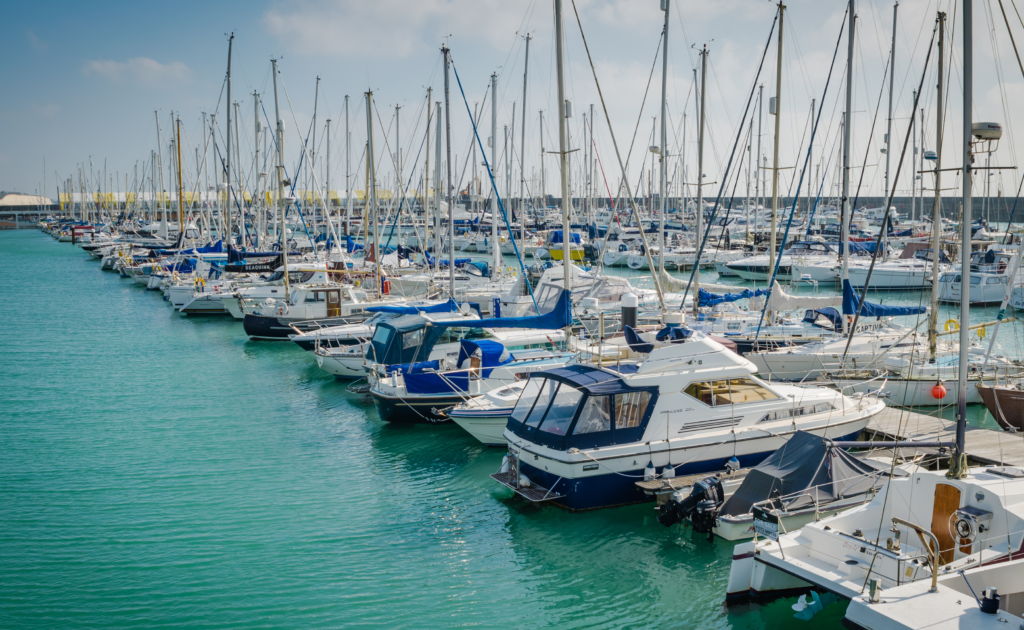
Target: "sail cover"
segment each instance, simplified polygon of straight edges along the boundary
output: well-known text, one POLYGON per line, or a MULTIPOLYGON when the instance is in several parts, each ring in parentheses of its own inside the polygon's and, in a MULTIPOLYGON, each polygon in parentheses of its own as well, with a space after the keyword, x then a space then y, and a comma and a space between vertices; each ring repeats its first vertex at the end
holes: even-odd
MULTIPOLYGON (((555 330, 571 326, 572 319, 570 291, 562 290, 553 309, 544 314, 532 316, 481 319, 473 322, 473 328, 525 328, 555 330)), ((463 320, 432 322, 431 326, 438 327, 466 326, 463 320)))
POLYGON ((804 431, 797 431, 787 443, 750 471, 739 488, 723 505, 720 511, 720 515, 739 516, 749 513, 753 505, 777 498, 771 507, 795 510, 812 506, 814 502, 827 503, 841 498, 859 495, 883 486, 888 481, 888 474, 855 457, 838 447, 829 447, 821 437, 804 431))
POLYGON ((915 307, 908 307, 886 306, 865 301, 861 307, 859 297, 853 289, 849 280, 843 280, 843 291, 842 306, 844 315, 856 315, 859 309, 861 315, 867 317, 905 316, 925 313, 928 308, 923 306, 915 307))
POLYGON ((707 291, 703 288, 699 288, 699 306, 713 306, 724 303, 736 301, 742 299, 766 295, 770 293, 767 289, 758 289, 754 290, 746 289, 738 293, 724 293, 718 294, 707 291))
POLYGON ((806 296, 787 294, 778 283, 774 282, 772 286, 771 294, 767 301, 767 308, 772 311, 781 312, 802 309, 813 309, 817 310, 841 305, 843 300, 842 296, 806 296))
POLYGON ((368 307, 365 311, 373 313, 381 312, 405 315, 414 315, 420 313, 437 313, 454 312, 458 310, 458 306, 454 299, 449 299, 447 302, 429 305, 392 305, 368 307))

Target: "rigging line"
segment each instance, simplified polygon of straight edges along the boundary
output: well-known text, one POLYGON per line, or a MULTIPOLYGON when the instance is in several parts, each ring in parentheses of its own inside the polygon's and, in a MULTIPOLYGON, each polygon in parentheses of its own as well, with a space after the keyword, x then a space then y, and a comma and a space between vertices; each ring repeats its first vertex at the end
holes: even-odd
MULTIPOLYGON (((528 281, 524 263, 506 212, 495 181, 493 173, 480 138, 476 124, 469 109, 468 101, 465 95, 457 70, 449 52, 449 59, 470 119, 473 124, 473 133, 481 152, 498 206, 507 228, 520 269, 524 283, 528 289, 536 311, 540 314, 539 308, 533 290, 528 281)), ((453 221, 453 208, 449 205, 449 221, 453 221)), ((452 247, 450 264, 454 265, 454 248, 452 247)), ((494 243, 491 247, 498 247, 499 243, 494 243)), ((564 264, 570 264, 571 261, 564 261, 564 264)))
MULTIPOLYGON (((597 77, 596 70, 582 26, 582 23, 575 4, 575 0, 571 0, 577 22, 595 83, 615 152, 622 174, 623 180, 627 180, 627 192, 630 196, 630 204, 637 222, 642 226, 639 210, 633 197, 629 190, 625 167, 618 146, 600 84, 597 77)), ((652 270, 654 267, 653 259, 650 253, 650 248, 641 226, 640 235, 648 265, 652 270)), ((661 309, 665 310, 664 294, 662 288, 660 278, 652 275, 655 280, 655 288, 657 292, 661 309)))
MULTIPOLYGON (((867 161, 872 152, 871 142, 878 120, 882 98, 885 92, 885 80, 890 70, 888 60, 882 77, 881 86, 876 104, 876 108, 868 138, 860 173, 857 187, 854 194, 853 201, 850 207, 852 215, 859 200, 867 168, 867 161)), ((847 126, 852 124, 852 118, 848 111, 846 119, 847 126)), ((883 223, 883 233, 885 226, 883 223)), ((887 195, 889 191, 885 191, 887 195)))
MULTIPOLYGON (((708 224, 712 226, 721 203, 721 198, 735 154, 751 106, 766 56, 771 44, 771 39, 781 11, 776 11, 757 72, 752 83, 746 107, 740 121, 740 125, 726 171, 723 177, 711 216, 708 224)), ((685 299, 699 270, 699 262, 710 233, 710 230, 705 233, 695 256, 695 262, 682 297, 679 310, 685 310, 685 299)), ((702 174, 698 173, 698 187, 700 184, 700 178, 702 174)), ((703 208, 697 208, 697 212, 703 212, 703 208)))
MULTIPOLYGON (((799 192, 809 165, 812 153, 814 137, 821 119, 821 109, 819 109, 815 123, 803 168, 801 169, 800 182, 797 187, 796 194, 793 198, 793 204, 783 237, 782 243, 784 244, 788 238, 789 233, 798 204, 799 198, 799 192)), ((758 321, 758 327, 755 333, 754 344, 756 346, 771 296, 776 280, 782 257, 780 253, 775 259, 775 264, 768 286, 769 293, 758 321)), ((849 15, 848 8, 840 27, 840 31, 829 72, 823 92, 822 102, 827 95, 832 74, 834 70, 840 44, 842 42, 846 20, 855 18, 849 15)), ((771 229, 775 229, 774 225, 771 229)))
MULTIPOLYGON (((860 297, 860 302, 858 306, 843 355, 844 362, 849 350, 862 310, 883 237, 885 236, 890 214, 890 210, 896 188, 896 183, 899 179, 909 143, 912 135, 913 126, 908 125, 901 154, 888 196, 886 207, 875 248, 860 297)), ((918 88, 917 96, 914 101, 914 110, 916 111, 925 79, 938 28, 937 20, 932 36, 918 88)), ((845 248, 849 249, 849 243, 844 243, 845 248)), ((849 250, 845 253, 849 257, 849 250)), ((936 253, 936 263, 938 254, 936 253)))
MULTIPOLYGON (((415 167, 410 174, 408 181, 403 190, 402 188, 398 207, 395 213, 395 219, 391 226, 387 241, 384 246, 381 252, 375 252, 375 258, 384 256, 384 253, 390 245, 391 240, 394 234, 394 231, 400 219, 403 205, 413 180, 416 175, 415 167)), ((414 164, 418 163, 427 139, 427 134, 423 134, 420 147, 414 160, 414 164)), ((454 256, 452 256, 452 264, 454 264, 454 256)))

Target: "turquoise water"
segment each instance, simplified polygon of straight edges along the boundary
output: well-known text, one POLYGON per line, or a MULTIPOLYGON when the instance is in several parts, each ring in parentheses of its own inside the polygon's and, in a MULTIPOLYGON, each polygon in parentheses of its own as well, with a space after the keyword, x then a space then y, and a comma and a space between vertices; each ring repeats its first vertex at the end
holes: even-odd
MULTIPOLYGON (((0 445, 0 627, 379 628, 517 627, 600 628, 770 628, 792 623, 791 600, 732 609, 722 607, 732 545, 656 523, 650 504, 574 515, 556 508, 525 506, 487 477, 500 466, 501 449, 486 449, 456 426, 395 427, 379 421, 370 403, 319 371, 308 355, 292 344, 247 342, 239 323, 218 319, 189 319, 174 313, 159 295, 104 271, 82 251, 33 230, 0 232, 0 322, 0 445)), ((843 607, 833 606, 804 628, 838 628, 843 607)))
MULTIPOLYGON (((367 398, 349 394, 293 344, 247 341, 238 322, 221 319, 189 319, 174 313, 159 295, 104 271, 81 250, 33 230, 0 232, 0 358, 0 628, 51 627, 325 627, 446 628, 450 627, 669 628, 838 628, 845 607, 835 604, 808 624, 793 621, 790 598, 762 606, 723 607, 732 545, 657 523, 650 504, 578 514, 516 501, 487 476, 500 466, 501 449, 486 449, 456 426, 402 427, 381 423, 367 398)), ((972 422, 992 422, 983 407, 971 407, 972 422)), ((973 318, 994 318, 995 309, 971 309, 973 318)), ((1015 344, 1013 327, 1005 326, 999 341, 1015 344)), ((886 300, 918 300, 918 296, 892 296, 886 300)))

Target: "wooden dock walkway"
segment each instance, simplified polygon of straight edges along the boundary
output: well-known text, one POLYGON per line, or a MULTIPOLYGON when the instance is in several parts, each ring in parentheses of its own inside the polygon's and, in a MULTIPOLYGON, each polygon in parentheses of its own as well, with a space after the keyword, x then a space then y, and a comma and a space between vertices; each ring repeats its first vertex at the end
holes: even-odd
MULTIPOLYGON (((865 430, 868 435, 880 438, 906 440, 955 441, 955 422, 896 407, 887 407, 884 411, 876 415, 865 430)), ((975 427, 968 425, 965 434, 965 448, 970 458, 983 464, 1018 466, 1024 467, 1024 434, 975 427)))

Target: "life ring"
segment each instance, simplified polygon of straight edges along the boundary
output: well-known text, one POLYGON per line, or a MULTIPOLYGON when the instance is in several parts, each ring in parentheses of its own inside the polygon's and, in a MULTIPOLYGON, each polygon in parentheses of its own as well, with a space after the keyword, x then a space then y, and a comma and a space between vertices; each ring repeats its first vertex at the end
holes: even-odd
POLYGON ((948 319, 945 323, 944 327, 947 332, 954 330, 959 330, 960 326, 958 321, 954 319, 948 319))

